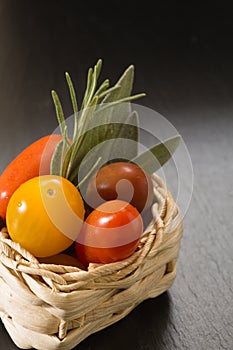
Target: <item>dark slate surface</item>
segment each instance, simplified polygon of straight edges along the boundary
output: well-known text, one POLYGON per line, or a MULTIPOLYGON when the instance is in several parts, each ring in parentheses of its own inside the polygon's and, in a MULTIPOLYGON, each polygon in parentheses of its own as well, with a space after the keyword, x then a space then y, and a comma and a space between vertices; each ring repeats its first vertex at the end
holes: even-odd
MULTIPOLYGON (((194 180, 192 199, 184 219, 184 235, 182 240, 176 280, 168 292, 152 300, 145 301, 123 320, 83 341, 76 349, 83 350, 127 349, 144 350, 197 350, 233 349, 233 240, 232 236, 233 184, 232 180, 233 168, 233 74, 232 13, 227 3, 206 1, 204 6, 193 2, 155 2, 155 10, 146 1, 131 8, 110 3, 92 4, 71 1, 8 1, 2 0, 0 4, 0 171, 25 147, 37 138, 50 132, 57 126, 50 93, 53 87, 62 95, 67 116, 71 112, 63 72, 68 70, 78 83, 79 96, 83 93, 87 68, 93 65, 100 56, 104 60, 103 73, 115 81, 124 68, 132 63, 136 66, 135 92, 146 91, 147 95, 143 100, 143 104, 159 112, 169 120, 183 137, 192 161, 194 180)), ((0 324, 0 349, 9 350, 17 349, 9 337, 2 324, 0 324)), ((184 167, 182 175, 184 192, 183 202, 187 202, 190 186, 190 169, 184 167)))

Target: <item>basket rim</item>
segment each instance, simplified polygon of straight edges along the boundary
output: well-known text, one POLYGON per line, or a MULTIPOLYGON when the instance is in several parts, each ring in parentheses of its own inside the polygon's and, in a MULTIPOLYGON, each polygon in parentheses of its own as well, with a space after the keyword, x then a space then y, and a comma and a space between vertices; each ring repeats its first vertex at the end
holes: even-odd
POLYGON ((183 225, 179 209, 165 183, 161 177, 155 173, 152 175, 153 185, 153 192, 156 199, 151 208, 152 219, 143 232, 138 249, 129 257, 123 260, 106 264, 102 264, 90 263, 87 270, 84 270, 78 267, 63 265, 40 263, 38 259, 25 249, 18 243, 11 240, 6 227, 2 228, 0 232, 0 263, 10 269, 19 271, 31 275, 44 276, 54 282, 60 284, 68 284, 61 275, 68 274, 77 274, 77 280, 84 282, 86 279, 95 278, 97 274, 102 275, 107 275, 112 273, 118 269, 122 269, 126 268, 130 265, 142 262, 148 252, 144 252, 143 256, 140 255, 140 247, 148 240, 156 241, 155 244, 158 251, 162 249, 164 240, 164 238, 173 221, 177 221, 175 226, 180 227, 176 240, 179 241, 183 229, 183 225))

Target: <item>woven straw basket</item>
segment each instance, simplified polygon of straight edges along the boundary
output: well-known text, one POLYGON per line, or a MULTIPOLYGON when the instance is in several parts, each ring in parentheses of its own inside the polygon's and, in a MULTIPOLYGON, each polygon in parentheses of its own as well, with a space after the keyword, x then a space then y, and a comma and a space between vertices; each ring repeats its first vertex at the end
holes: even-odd
POLYGON ((0 235, 0 315, 6 329, 17 346, 24 349, 30 348, 51 350, 56 349, 70 350, 91 334, 100 330, 116 322, 124 317, 140 303, 149 298, 154 298, 168 289, 172 284, 176 275, 176 262, 178 257, 183 225, 179 209, 162 179, 154 174, 153 176, 155 201, 152 207, 153 219, 146 229, 141 239, 140 244, 136 252, 128 258, 119 262, 108 264, 90 264, 87 272, 76 267, 39 263, 37 259, 20 246, 9 239, 6 228, 2 229, 0 235))

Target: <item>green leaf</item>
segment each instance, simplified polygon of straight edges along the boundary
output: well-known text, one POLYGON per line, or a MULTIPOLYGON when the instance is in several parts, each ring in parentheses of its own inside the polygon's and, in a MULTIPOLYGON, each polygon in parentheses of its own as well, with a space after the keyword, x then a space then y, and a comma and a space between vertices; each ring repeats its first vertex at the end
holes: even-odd
POLYGON ((171 157, 177 148, 179 144, 181 138, 180 135, 178 135, 154 146, 138 156, 133 159, 132 161, 140 166, 147 172, 150 174, 154 173, 156 171, 168 161, 171 157))
POLYGON ((82 180, 78 182, 77 188, 79 189, 83 188, 86 182, 95 171, 101 160, 101 157, 99 157, 96 161, 93 166, 82 179, 82 180))
POLYGON ((112 119, 116 118, 116 120, 124 122, 124 121, 126 117, 131 111, 129 102, 145 96, 145 94, 143 93, 142 93, 130 96, 119 99, 119 100, 104 104, 99 105, 97 111, 98 114, 102 113, 102 119, 103 117, 103 112, 107 109, 108 109, 107 114, 109 117, 108 119, 112 119), (113 108, 115 109, 113 111, 112 107, 113 108))
POLYGON ((51 94, 52 94, 53 101, 55 106, 56 113, 58 121, 62 136, 65 137, 65 121, 64 114, 60 100, 56 92, 57 91, 52 90, 51 94))
MULTIPOLYGON (((132 91, 134 78, 134 66, 130 65, 124 72, 119 79, 115 85, 115 87, 120 87, 120 88, 109 92, 103 100, 102 103, 106 105, 111 103, 115 103, 116 101, 121 100, 130 96, 132 91)), ((121 117, 123 122, 124 118, 128 116, 128 115, 131 111, 131 107, 130 103, 123 103, 116 108, 116 106, 110 111, 108 110, 106 115, 111 115, 113 119, 114 118, 116 117, 118 121, 121 117)))
POLYGON ((68 173, 70 165, 72 154, 74 144, 73 142, 67 151, 65 156, 62 161, 62 166, 61 175, 66 178, 68 178, 68 173))
POLYGON ((61 162, 62 154, 63 144, 63 140, 61 140, 57 145, 53 154, 50 165, 50 174, 55 175, 60 175, 61 173, 61 162))
POLYGON ((122 87, 116 85, 103 91, 102 90, 104 89, 98 89, 97 93, 96 91, 96 96, 100 97, 99 98, 99 102, 100 104, 102 100, 103 102, 104 97, 108 95, 113 92, 113 91, 118 90, 122 87))
POLYGON ((77 101, 76 94, 73 83, 70 76, 68 72, 66 72, 65 75, 67 83, 69 90, 71 100, 73 108, 74 116, 74 124, 73 139, 75 139, 77 134, 78 126, 78 105, 77 101))
POLYGON ((78 149, 82 146, 83 140, 85 136, 85 130, 87 130, 89 124, 95 110, 98 98, 97 97, 92 100, 90 108, 89 108, 84 111, 82 111, 82 119, 80 116, 79 123, 79 127, 78 134, 76 138, 71 145, 68 150, 65 159, 64 157, 64 162, 62 172, 63 176, 69 179, 70 179, 70 173, 74 167, 74 164, 76 164, 80 150, 78 149))
MULTIPOLYGON (((85 156, 85 160, 82 165, 82 173, 84 174, 90 170, 95 163, 97 158, 100 157, 103 164, 113 157, 123 158, 127 160, 135 157, 137 153, 137 142, 138 136, 137 117, 137 113, 132 113, 128 118, 128 123, 115 123, 99 125, 90 130, 87 131, 85 135, 78 151, 72 162, 72 169, 70 173, 70 181, 74 181, 80 165, 85 156), (111 143, 107 142, 111 140, 111 143)), ((81 177, 85 175, 81 175, 81 177)))
MULTIPOLYGON (((91 122, 91 127, 93 128, 93 132, 90 131, 84 141, 84 146, 88 151, 105 140, 112 140, 110 144, 105 148, 101 145, 104 156, 101 158, 105 160, 111 159, 118 158, 120 154, 123 159, 130 159, 136 156, 138 151, 138 126, 139 122, 138 119, 138 115, 136 111, 129 113, 125 118, 121 118, 121 116, 111 114, 107 118, 103 118, 103 112, 108 112, 108 103, 106 107, 104 104, 104 111, 98 109, 95 113, 94 117, 91 122), (97 129, 95 126, 98 125, 97 129)), ((111 107, 112 109, 115 102, 112 102, 111 107)))
POLYGON ((91 89, 92 79, 93 73, 93 69, 91 66, 88 71, 87 80, 86 90, 85 91, 82 104, 81 109, 81 110, 85 108, 86 102, 88 98, 90 89, 91 89))
POLYGON ((71 100, 73 108, 73 112, 76 113, 78 112, 78 107, 76 95, 72 80, 71 79, 71 78, 68 72, 66 72, 65 75, 67 83, 69 90, 71 100))
POLYGON ((92 102, 94 95, 95 97, 95 92, 99 75, 101 71, 102 65, 102 61, 103 60, 99 59, 94 67, 94 69, 90 68, 88 72, 87 86, 83 101, 82 108, 80 109, 84 110, 89 107, 89 106, 92 102))
POLYGON ((105 79, 98 89, 95 94, 97 96, 99 96, 100 100, 99 101, 103 100, 102 99, 102 97, 100 98, 100 97, 103 93, 103 98, 105 95, 104 93, 108 90, 109 86, 109 79, 105 79))
POLYGON ((110 92, 105 98, 103 102, 106 103, 112 102, 131 95, 133 85, 134 75, 134 66, 132 65, 130 65, 124 72, 120 78, 115 85, 116 86, 120 86, 120 89, 110 92))

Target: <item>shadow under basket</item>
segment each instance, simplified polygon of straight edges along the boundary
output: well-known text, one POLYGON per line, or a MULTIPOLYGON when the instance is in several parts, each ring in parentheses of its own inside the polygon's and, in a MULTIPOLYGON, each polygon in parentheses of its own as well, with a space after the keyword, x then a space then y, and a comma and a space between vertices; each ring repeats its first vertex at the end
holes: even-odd
POLYGON ((5 327, 15 344, 22 349, 28 349, 33 348, 41 350, 59 349, 70 350, 91 334, 107 327, 123 318, 144 300, 156 297, 171 287, 176 275, 176 262, 178 258, 180 245, 183 229, 183 224, 179 209, 162 179, 155 174, 153 175, 155 200, 151 209, 153 219, 144 232, 136 252, 125 260, 108 264, 90 264, 87 271, 82 270, 77 267, 39 263, 37 259, 19 245, 10 239, 5 228, 1 229, 0 238, 0 316, 5 327))

